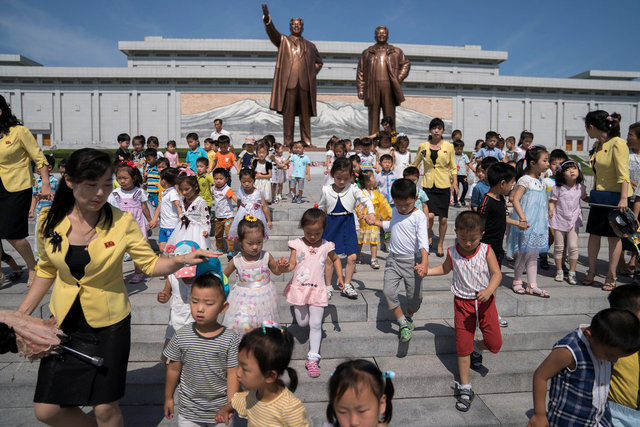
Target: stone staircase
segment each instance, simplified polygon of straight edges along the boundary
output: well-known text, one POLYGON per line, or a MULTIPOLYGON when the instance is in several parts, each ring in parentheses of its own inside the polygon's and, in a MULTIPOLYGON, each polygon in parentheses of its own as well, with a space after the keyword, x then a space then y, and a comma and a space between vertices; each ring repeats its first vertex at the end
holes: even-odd
MULTIPOLYGON (((591 315, 607 306, 606 294, 597 287, 571 286, 553 281, 555 270, 539 271, 538 284, 552 295, 550 299, 514 294, 510 289, 513 264, 507 261, 503 267, 503 280, 497 292, 498 312, 509 321, 509 327, 502 329, 504 343, 500 354, 485 353, 484 366, 480 371, 471 373, 471 382, 477 394, 469 413, 455 411, 452 387, 457 371, 450 277, 429 277, 425 280, 422 309, 414 316, 416 327, 412 340, 405 344, 399 342, 397 326, 382 297, 383 269, 373 271, 367 263, 359 264, 353 282, 360 295, 357 300, 350 300, 335 293, 325 313, 320 378, 312 379, 305 374, 304 361, 308 349, 307 332, 294 324, 292 309, 281 296, 280 316, 297 340, 292 365, 297 370, 300 382, 295 394, 304 401, 312 426, 322 426, 326 405, 328 379, 334 368, 346 358, 367 358, 384 370, 395 370, 395 393, 392 426, 525 425, 532 412, 532 373, 548 353, 554 342, 582 323, 589 323, 591 315)), ((177 425, 177 421, 163 419, 164 368, 159 362, 170 305, 157 303, 156 295, 163 287, 163 280, 154 277, 139 285, 128 285, 132 306, 132 339, 127 390, 121 404, 127 426, 177 425)), ((31 410, 38 365, 27 362, 14 355, 2 355, 0 359, 0 424, 16 426, 39 425, 31 410)), ((297 224, 304 210, 312 206, 319 197, 322 168, 312 168, 312 181, 305 189, 307 201, 301 205, 293 205, 287 201, 272 206, 274 226, 264 248, 277 256, 288 256, 287 240, 303 235, 297 224)), ((0 288, 0 309, 15 309, 27 292, 23 281, 0 288)), ((578 281, 584 276, 586 257, 586 233, 580 237, 581 254, 578 281)), ((289 273, 273 278, 281 294, 291 275, 289 273)), ((606 241, 602 242, 599 270, 606 271, 606 241)), ((48 317, 47 295, 35 314, 48 317)), ((453 227, 449 227, 444 246, 453 245, 453 227)), ((133 263, 126 262, 125 277, 133 273, 133 263)), ((432 254, 429 260, 432 266, 444 261, 432 254)), ((368 247, 364 248, 363 262, 368 261, 368 247)), ((451 209, 450 219, 454 219, 458 209, 451 209)), ((379 257, 384 262, 387 253, 380 252, 379 257)))

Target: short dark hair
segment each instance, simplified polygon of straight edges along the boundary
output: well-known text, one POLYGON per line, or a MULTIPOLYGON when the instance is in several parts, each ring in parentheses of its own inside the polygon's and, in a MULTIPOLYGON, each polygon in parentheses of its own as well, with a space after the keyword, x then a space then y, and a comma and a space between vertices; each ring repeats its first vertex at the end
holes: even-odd
POLYGON ((219 175, 223 175, 226 179, 227 175, 227 171, 225 168, 217 167, 212 172, 212 176, 219 175))
POLYGON ((455 227, 456 231, 484 231, 485 227, 485 220, 483 216, 477 212, 471 211, 464 211, 457 215, 455 222, 455 227))
POLYGON ((619 308, 628 310, 636 314, 640 312, 640 284, 634 283, 618 286, 609 293, 608 298, 609 303, 612 308, 619 308))
POLYGON ((220 135, 218 139, 218 144, 230 144, 230 140, 229 136, 225 135, 220 135))
POLYGON ((165 164, 168 168, 170 165, 170 163, 168 159, 164 157, 162 157, 157 160, 157 165, 165 164))
POLYGON ((196 176, 192 175, 189 175, 183 174, 178 176, 178 185, 181 185, 182 183, 186 183, 193 188, 196 194, 200 194, 200 188, 198 180, 196 176))
POLYGON ((502 181, 509 182, 515 179, 516 173, 516 169, 512 166, 506 163, 499 162, 492 165, 488 168, 487 173, 487 180, 490 186, 493 187, 499 185, 502 181))
POLYGON ((204 142, 202 143, 206 144, 208 143, 210 144, 214 144, 215 141, 211 138, 205 138, 204 142))
POLYGON ((393 157, 389 154, 385 154, 380 157, 380 162, 384 161, 385 160, 391 160, 389 161, 393 162, 393 157))
POLYGON ((391 194, 394 200, 404 200, 412 198, 415 198, 417 194, 416 189, 416 185, 410 180, 406 178, 400 178, 393 182, 391 189, 391 194))
POLYGON ((198 134, 194 132, 191 132, 187 134, 186 139, 189 140, 189 139, 197 141, 199 140, 198 135, 198 134))
POLYGON ((372 139, 367 137, 360 139, 360 145, 363 146, 371 146, 373 143, 372 139))
POLYGON ((353 167, 352 162, 348 159, 344 157, 339 157, 341 158, 336 159, 333 164, 331 168, 331 176, 333 176, 336 172, 341 171, 345 171, 349 172, 349 175, 353 175, 353 167))
POLYGON ((429 130, 439 127, 442 127, 444 130, 445 126, 443 120, 439 118, 434 118, 430 121, 429 126, 429 130))
POLYGON ((147 144, 151 143, 158 144, 159 146, 159 141, 157 137, 155 136, 151 136, 147 138, 147 144))
POLYGON ((142 135, 138 135, 133 137, 132 142, 134 145, 136 142, 140 142, 143 146, 146 144, 146 140, 144 136, 142 135))
POLYGON ((239 175, 239 179, 240 181, 243 177, 248 176, 255 181, 256 177, 256 174, 254 170, 252 169, 245 168, 240 171, 238 175, 239 175))
POLYGON ((196 159, 196 164, 199 163, 201 163, 208 167, 209 165, 209 159, 206 157, 200 157, 196 159))
POLYGON ((264 223, 260 220, 254 217, 250 222, 246 217, 241 219, 239 223, 237 228, 238 240, 241 241, 243 240, 247 232, 251 230, 258 230, 264 238, 265 234, 265 228, 264 223))
POLYGON ((179 169, 170 167, 165 169, 160 172, 160 179, 165 181, 171 186, 175 186, 177 182, 178 179, 179 169))
POLYGON ((316 208, 312 208, 305 211, 300 221, 300 228, 304 228, 305 226, 320 222, 322 223, 323 229, 326 228, 327 219, 327 215, 323 210, 316 208))
POLYGON ((386 122, 392 129, 394 125, 394 123, 393 118, 390 116, 384 116, 381 121, 381 125, 384 125, 386 122))
POLYGON ((358 163, 361 163, 361 158, 357 154, 353 154, 355 155, 352 155, 348 158, 350 162, 356 161, 354 162, 358 163))
POLYGON ((563 159, 562 160, 564 161, 569 159, 569 158, 565 151, 561 149, 553 149, 549 154, 548 160, 550 164, 553 160, 563 159))
POLYGON ((495 157, 489 156, 485 156, 481 161, 481 165, 482 169, 486 171, 493 165, 499 162, 495 157))
POLYGON ((488 131, 485 136, 485 141, 491 138, 494 138, 499 139, 499 135, 497 132, 493 131, 488 131))
POLYGON ((217 122, 218 122, 222 125, 223 124, 223 120, 219 118, 217 118, 213 120, 214 124, 217 122))
POLYGON ((592 338, 601 344, 610 347, 619 349, 626 354, 631 354, 640 350, 640 321, 637 316, 628 310, 619 308, 607 308, 597 313, 592 319, 590 329, 592 338))
POLYGON ((225 291, 224 285, 221 279, 216 276, 212 274, 203 274, 197 277, 196 277, 192 285, 191 290, 195 288, 199 288, 203 289, 210 288, 214 288, 218 290, 224 301, 228 300, 227 299, 227 295, 225 291))
POLYGON ((413 166, 408 166, 410 167, 405 168, 403 172, 403 176, 404 178, 408 178, 410 176, 414 176, 418 177, 420 176, 420 172, 418 168, 413 166))
POLYGON ((144 156, 146 157, 148 156, 157 157, 157 150, 153 148, 147 148, 144 152, 144 156))
POLYGON ((175 140, 170 140, 167 142, 167 146, 172 146, 176 147, 177 145, 175 140))
POLYGON ((276 140, 275 136, 271 134, 268 134, 263 137, 264 142, 265 141, 268 142, 270 146, 274 146, 272 145, 275 144, 276 140))
POLYGON ((68 160, 67 158, 64 158, 60 160, 58 168, 59 170, 63 168, 67 169, 66 168, 68 160))
POLYGON ((54 156, 49 154, 45 154, 45 158, 48 164, 51 168, 54 168, 56 163, 55 158, 54 156))
POLYGON ((129 141, 131 140, 130 136, 126 133, 122 133, 117 136, 117 142, 121 143, 119 142, 129 141))
POLYGON ((457 129, 456 129, 452 131, 452 134, 451 132, 452 137, 457 134, 462 135, 462 134, 461 130, 457 129))
POLYGON ((384 138, 391 139, 391 134, 388 132, 383 130, 378 132, 378 139, 381 140, 384 138))
POLYGON ((455 148, 464 147, 464 141, 460 140, 455 140, 453 143, 453 144, 455 148))

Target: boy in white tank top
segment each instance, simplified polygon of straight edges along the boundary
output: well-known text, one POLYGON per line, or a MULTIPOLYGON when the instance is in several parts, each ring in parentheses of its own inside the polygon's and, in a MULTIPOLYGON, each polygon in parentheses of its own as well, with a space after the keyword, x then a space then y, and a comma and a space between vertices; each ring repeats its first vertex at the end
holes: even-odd
POLYGON ((484 218, 478 212, 466 211, 458 215, 455 222, 456 245, 448 248, 445 262, 440 266, 429 268, 427 276, 443 275, 453 271, 453 277, 451 290, 454 295, 454 320, 460 382, 455 381, 456 409, 464 412, 468 411, 474 396, 469 379, 470 367, 472 363, 476 368, 482 365, 482 354, 474 351, 474 337, 477 325, 482 332, 483 340, 475 342, 479 351, 488 350, 497 354, 502 345, 502 341, 497 311, 493 294, 501 282, 502 277, 497 259, 490 246, 481 242, 484 231, 484 218))

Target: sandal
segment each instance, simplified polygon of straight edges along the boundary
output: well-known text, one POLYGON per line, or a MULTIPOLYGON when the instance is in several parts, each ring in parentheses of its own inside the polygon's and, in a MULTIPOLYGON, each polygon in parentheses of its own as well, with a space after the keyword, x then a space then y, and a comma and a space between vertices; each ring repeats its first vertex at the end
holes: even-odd
POLYGON ((522 286, 523 282, 521 281, 514 281, 512 285, 512 289, 514 293, 521 295, 525 294, 525 288, 522 286))
POLYGON ((622 276, 628 277, 632 277, 635 273, 635 268, 633 268, 633 269, 628 266, 625 266, 618 269, 618 274, 622 276))
POLYGON ((547 291, 544 290, 539 288, 533 284, 528 284, 526 288, 526 293, 530 295, 539 297, 544 298, 550 298, 550 296, 547 291))
POLYGON ((13 270, 12 273, 7 276, 6 276, 9 281, 15 281, 21 278, 23 274, 23 270, 21 269, 17 269, 19 270, 13 270))
POLYGON ((454 387, 454 394, 456 398, 457 402, 456 402, 455 406, 457 410, 463 412, 467 412, 470 408, 473 400, 476 394, 470 389, 463 389, 457 381, 454 387))
POLYGON ((592 272, 589 270, 588 270, 585 277, 582 281, 582 285, 587 286, 588 286, 592 285, 597 274, 596 272, 592 272))
POLYGON ((600 288, 604 291, 610 292, 611 291, 615 289, 617 285, 616 282, 617 278, 616 277, 612 277, 608 275, 606 279, 605 280, 604 285, 600 288))

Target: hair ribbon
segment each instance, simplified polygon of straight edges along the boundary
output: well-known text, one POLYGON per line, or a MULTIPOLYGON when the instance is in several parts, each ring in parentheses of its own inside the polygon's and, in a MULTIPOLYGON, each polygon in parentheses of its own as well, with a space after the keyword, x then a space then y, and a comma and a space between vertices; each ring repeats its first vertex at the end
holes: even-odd
POLYGON ((266 334, 266 329, 269 328, 280 330, 281 333, 284 333, 284 330, 275 322, 266 320, 264 321, 263 321, 261 326, 263 334, 267 335, 266 334))
POLYGON ((247 215, 243 218, 247 221, 250 222, 256 222, 258 218, 253 215, 247 215))
POLYGON ((134 162, 130 160, 127 160, 120 162, 119 165, 125 165, 130 167, 134 169, 136 169, 136 166, 134 162))
POLYGON ((180 176, 184 175, 189 176, 196 176, 195 172, 189 167, 185 168, 183 168, 179 173, 178 175, 180 176))
POLYGON ((395 377, 395 372, 390 370, 382 372, 382 376, 386 379, 394 379, 395 377))

